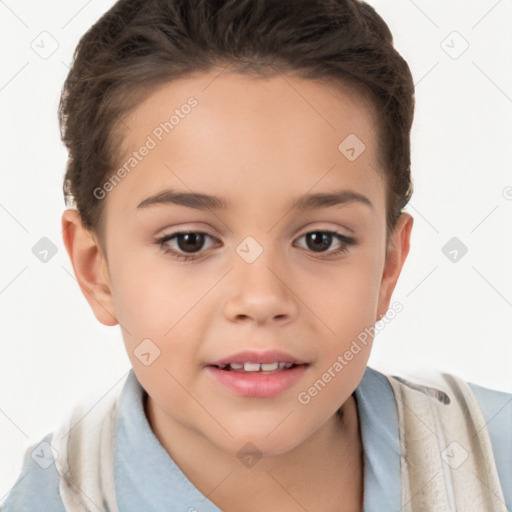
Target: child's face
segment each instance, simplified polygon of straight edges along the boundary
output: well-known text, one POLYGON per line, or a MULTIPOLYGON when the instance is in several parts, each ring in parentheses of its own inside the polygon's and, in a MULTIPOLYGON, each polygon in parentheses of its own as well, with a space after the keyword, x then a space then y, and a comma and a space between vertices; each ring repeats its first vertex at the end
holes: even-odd
POLYGON ((371 351, 371 337, 357 349, 352 343, 385 312, 407 253, 412 217, 403 213, 392 239, 396 244, 385 266, 385 184, 377 172, 376 127, 368 111, 354 96, 286 75, 266 80, 214 72, 162 86, 125 119, 130 153, 123 156, 119 168, 138 150, 137 165, 106 195, 108 271, 89 284, 93 294, 103 275, 107 285, 89 301, 100 321, 111 326, 119 321, 128 354, 138 379, 149 394, 157 421, 173 431, 185 429, 234 454, 249 440, 264 453, 282 453, 298 445, 333 418, 334 413, 348 399, 362 377, 371 351), (277 377, 274 392, 235 390, 220 382, 208 364, 247 350, 259 353, 276 349, 309 364, 283 390, 277 377), (170 203, 137 208, 142 201, 167 189, 216 196, 229 203, 227 208, 198 209, 170 203), (372 205, 357 200, 318 208, 290 210, 291 201, 307 194, 330 193, 346 189, 364 195, 372 205), (337 148, 352 133, 366 145, 363 153, 356 144, 351 160, 337 148), (169 240, 161 248, 156 239, 179 231, 209 235, 169 240), (325 233, 333 230, 356 241, 343 252, 333 254, 343 243, 325 233), (168 247, 198 259, 185 262, 164 251, 168 247), (167 133, 156 128, 175 114, 173 128, 167 133), (183 108, 190 96, 197 100, 197 105, 183 108), (352 348, 351 361, 344 355, 352 348), (317 392, 309 390, 317 381, 317 392))

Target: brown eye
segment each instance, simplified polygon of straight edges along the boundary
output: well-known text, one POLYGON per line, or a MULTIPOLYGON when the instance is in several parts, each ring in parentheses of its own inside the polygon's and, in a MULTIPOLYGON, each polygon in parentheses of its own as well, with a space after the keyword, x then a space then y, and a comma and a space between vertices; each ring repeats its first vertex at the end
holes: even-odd
POLYGON ((306 248, 314 252, 321 254, 325 253, 330 256, 342 253, 348 251, 350 245, 354 245, 355 241, 353 238, 347 237, 335 231, 330 231, 316 230, 303 235, 298 239, 305 237, 306 239, 306 248), (325 250, 331 246, 334 240, 339 242, 339 247, 331 252, 325 250))
POLYGON ((189 233, 181 234, 182 233, 175 235, 179 249, 185 252, 194 252, 201 249, 203 247, 205 239, 204 237, 204 233, 189 233))
POLYGON ((186 260, 196 259, 201 254, 197 254, 204 247, 206 239, 210 239, 218 242, 218 239, 204 232, 177 232, 171 234, 165 235, 157 239, 156 242, 166 254, 170 254, 179 259, 186 260), (174 248, 172 245, 170 242, 175 242, 174 248))
POLYGON ((322 251, 323 250, 328 249, 332 242, 333 236, 329 233, 318 231, 317 231, 306 234, 306 243, 309 248, 316 251, 317 249, 322 251))

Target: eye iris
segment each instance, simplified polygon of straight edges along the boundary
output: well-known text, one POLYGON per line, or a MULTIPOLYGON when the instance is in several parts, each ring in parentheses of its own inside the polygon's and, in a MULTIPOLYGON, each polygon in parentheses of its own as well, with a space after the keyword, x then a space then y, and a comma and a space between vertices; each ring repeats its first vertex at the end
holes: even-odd
POLYGON ((327 249, 331 245, 332 239, 332 235, 328 233, 322 232, 312 232, 307 235, 307 244, 309 248, 314 250, 318 248, 323 249, 327 249), (320 245, 312 245, 309 243, 312 239, 314 243, 320 243, 320 245))
POLYGON ((178 234, 177 239, 179 248, 185 252, 193 252, 199 249, 201 249, 204 244, 204 234, 198 233, 187 233, 185 234, 178 234), (181 241, 185 241, 185 244, 189 244, 184 246, 181 241))

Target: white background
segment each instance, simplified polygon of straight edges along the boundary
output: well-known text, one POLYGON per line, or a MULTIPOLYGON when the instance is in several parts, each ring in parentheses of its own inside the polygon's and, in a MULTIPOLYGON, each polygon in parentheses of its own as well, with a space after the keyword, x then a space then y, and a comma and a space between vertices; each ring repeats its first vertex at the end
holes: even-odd
MULTIPOLYGON (((511 136, 512 132, 511 21, 511 0, 452 1, 372 0, 372 4, 392 29, 396 47, 410 65, 416 86, 416 112, 412 135, 412 167, 415 192, 407 209, 415 218, 411 250, 392 299, 402 302, 404 310, 377 335, 369 366, 392 373, 414 375, 428 368, 455 373, 468 381, 512 393, 512 322, 512 207, 511 136), (444 255, 441 249, 454 235, 468 247, 468 253, 455 264, 444 255), (444 51, 458 52, 463 40, 452 32, 456 31, 468 42, 469 48, 456 59, 444 51)), ((80 397, 93 393, 98 399, 114 387, 130 368, 119 327, 105 327, 97 321, 79 288, 62 241, 61 214, 64 208, 62 182, 67 156, 60 139, 57 121, 58 99, 78 38, 114 3, 103 1, 0 2, 0 35, 3 52, 0 67, 1 138, 0 165, 2 184, 0 191, 1 256, 0 267, 1 354, 0 363, 0 501, 9 490, 20 473, 23 451, 55 428, 80 397), (30 47, 44 30, 58 42, 58 49, 45 60, 30 47), (40 262, 31 249, 42 237, 48 237, 57 247, 57 254, 47 263, 40 262)))

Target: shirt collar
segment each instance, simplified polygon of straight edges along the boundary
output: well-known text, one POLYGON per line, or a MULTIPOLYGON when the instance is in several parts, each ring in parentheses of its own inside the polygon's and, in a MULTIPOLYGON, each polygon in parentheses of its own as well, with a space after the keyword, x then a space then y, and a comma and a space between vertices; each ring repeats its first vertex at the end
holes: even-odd
POLYGON ((401 495, 400 452, 398 422, 395 398, 387 377, 382 373, 368 366, 354 393, 357 404, 365 457, 364 482, 364 512, 384 509, 389 510, 401 510, 401 495))
MULTIPOLYGON (((143 406, 146 393, 133 372, 131 368, 121 393, 115 433, 114 463, 115 489, 119 510, 126 512, 138 512, 142 510, 151 510, 155 512, 167 512, 172 504, 173 509, 192 510, 196 509, 202 512, 221 512, 219 508, 199 491, 185 475, 165 450, 151 429, 144 412, 143 406)), ((380 509, 384 503, 389 510, 399 510, 401 505, 400 460, 396 406, 393 393, 385 375, 367 366, 361 380, 354 393, 357 404, 365 459, 364 476, 364 512, 380 509)))

